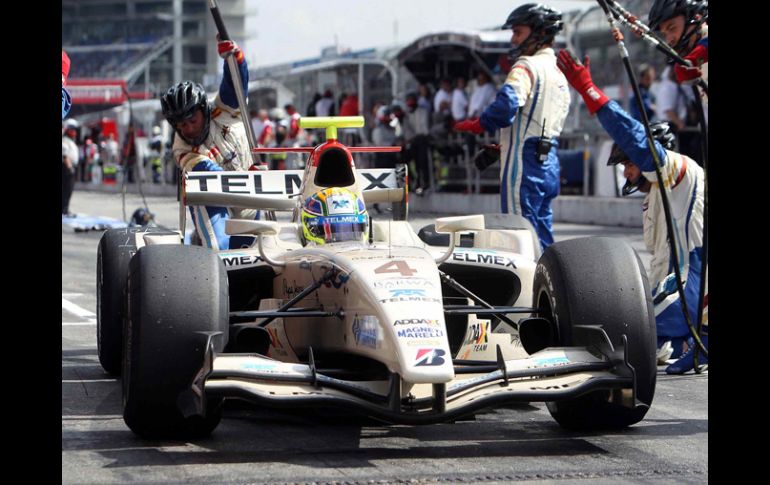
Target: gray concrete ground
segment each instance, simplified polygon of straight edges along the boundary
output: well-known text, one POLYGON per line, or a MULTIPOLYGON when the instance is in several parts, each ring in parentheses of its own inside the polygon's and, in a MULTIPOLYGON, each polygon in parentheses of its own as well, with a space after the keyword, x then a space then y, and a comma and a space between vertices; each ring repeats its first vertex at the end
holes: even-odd
MULTIPOLYGON (((122 421, 120 381, 104 373, 97 360, 95 329, 96 298, 95 293, 96 249, 101 232, 76 233, 62 226, 62 484, 113 483, 405 483, 461 482, 466 483, 548 482, 645 483, 702 483, 708 481, 708 375, 667 376, 660 366, 656 394, 651 410, 642 422, 622 432, 580 433, 563 431, 550 416, 544 404, 535 403, 498 408, 455 423, 419 427, 382 425, 368 420, 329 413, 268 411, 237 402, 227 403, 224 420, 210 438, 192 441, 145 441, 134 436, 122 421)), ((621 237, 635 247, 647 265, 650 257, 643 247, 640 228, 627 228, 556 224, 556 240, 593 235, 621 237)), ((80 191, 73 195, 71 210, 77 213, 122 218, 120 196, 80 191)), ((166 197, 151 197, 146 200, 158 221, 175 229, 177 218, 176 200, 166 197)), ((143 203, 138 196, 129 196, 126 205, 128 215, 143 203)), ((415 228, 430 223, 433 217, 415 213, 415 228)))

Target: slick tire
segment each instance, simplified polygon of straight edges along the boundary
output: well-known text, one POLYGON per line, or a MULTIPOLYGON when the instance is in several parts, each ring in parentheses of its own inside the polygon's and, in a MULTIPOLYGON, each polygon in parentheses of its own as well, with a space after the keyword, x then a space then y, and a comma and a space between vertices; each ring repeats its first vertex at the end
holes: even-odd
POLYGON ((206 359, 209 344, 215 354, 221 352, 227 343, 229 322, 228 280, 224 266, 215 252, 203 247, 158 245, 142 247, 131 260, 128 281, 128 313, 124 328, 124 345, 122 386, 124 421, 132 431, 141 437, 181 439, 204 437, 212 432, 221 419, 221 400, 208 400, 202 389, 209 363, 206 359))
POLYGON ((139 232, 147 232, 155 234, 175 234, 165 229, 153 227, 144 229, 138 228, 130 228, 112 229, 105 232, 99 241, 97 257, 97 345, 99 361, 105 371, 112 375, 119 375, 121 371, 122 339, 123 320, 125 313, 125 291, 130 259, 136 253, 135 234, 139 232))
POLYGON ((623 334, 627 336, 629 364, 633 367, 636 377, 636 403, 630 403, 616 392, 605 390, 593 391, 576 398, 547 403, 548 411, 563 428, 578 430, 620 429, 641 421, 652 403, 656 384, 656 332, 653 309, 647 277, 644 267, 635 251, 626 243, 613 238, 593 237, 574 239, 556 243, 545 250, 536 267, 533 289, 533 303, 543 312, 539 315, 553 322, 560 346, 592 346, 587 333, 573 331, 576 325, 600 325, 616 349, 623 348, 623 334))

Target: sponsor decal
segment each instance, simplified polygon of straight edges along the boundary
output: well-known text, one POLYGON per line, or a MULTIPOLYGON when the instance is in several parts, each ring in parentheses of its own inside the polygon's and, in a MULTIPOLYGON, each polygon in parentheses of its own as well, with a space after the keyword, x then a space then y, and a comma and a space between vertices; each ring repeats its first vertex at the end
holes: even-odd
POLYGON ((438 319, 413 318, 408 319, 399 319, 394 322, 394 326, 401 325, 434 325, 438 326, 440 324, 438 319))
POLYGON ((559 389, 570 387, 570 385, 568 384, 564 384, 563 385, 559 385, 537 386, 532 386, 528 389, 533 390, 561 390, 559 389))
POLYGON ((517 268, 510 258, 493 254, 478 253, 458 252, 454 252, 452 255, 452 260, 456 261, 473 263, 492 264, 499 266, 517 268))
POLYGON ((432 346, 436 347, 442 344, 442 340, 428 339, 418 339, 414 340, 411 339, 407 340, 402 340, 401 343, 406 345, 410 347, 419 346, 419 347, 432 346))
MULTIPOLYGON (((352 256, 348 259, 355 260, 386 260, 390 259, 387 253, 388 252, 384 252, 380 255, 370 255, 352 256)), ((420 256, 411 256, 405 255, 407 256, 397 256, 402 259, 417 260, 426 260, 427 258, 420 256)))
POLYGON ((301 172, 264 174, 258 173, 240 173, 236 174, 228 172, 219 174, 207 172, 191 172, 186 176, 187 192, 216 192, 238 194, 254 194, 258 195, 281 194, 290 195, 298 192, 301 182, 301 172), (273 190, 266 190, 263 186, 263 179, 270 181, 266 184, 273 190))
POLYGON ((240 365, 242 369, 251 371, 268 372, 274 373, 277 370, 278 364, 269 363, 265 362, 247 362, 240 365))
POLYGON ((360 346, 364 346, 376 349, 380 347, 379 330, 379 322, 376 316, 370 315, 364 315, 362 316, 356 315, 353 321, 352 330, 356 345, 360 346))
POLYGON ((419 287, 432 288, 436 286, 428 280, 421 278, 387 278, 385 279, 373 282, 373 287, 379 289, 389 289, 407 287, 419 287))
POLYGON ((391 297, 408 296, 416 296, 425 297, 425 289, 391 289, 389 291, 391 297))
POLYGON ((302 292, 306 287, 296 285, 296 281, 292 281, 292 285, 288 284, 286 279, 282 279, 282 288, 283 294, 290 298, 297 294, 302 292))
POLYGON ((400 338, 413 339, 440 338, 444 336, 444 332, 442 329, 438 328, 423 326, 425 327, 416 327, 402 328, 397 330, 397 336, 400 338))
POLYGON ((411 296, 407 297, 397 297, 382 299, 379 300, 380 303, 387 303, 410 302, 427 302, 440 303, 442 299, 429 297, 411 296))
POLYGON ((389 186, 383 183, 388 177, 392 172, 383 172, 378 176, 374 174, 359 171, 359 175, 360 173, 370 184, 362 190, 369 190, 377 188, 387 189, 389 186))
POLYGON ((353 208, 353 204, 351 199, 349 195, 346 194, 342 195, 334 195, 330 196, 327 200, 327 206, 329 215, 338 214, 349 214, 353 208))
POLYGON ((475 344, 479 344, 488 343, 488 328, 489 322, 479 322, 473 324, 468 327, 467 335, 465 340, 463 343, 464 345, 475 344))
POLYGON ((384 264, 375 269, 374 271, 376 274, 387 273, 398 273, 404 276, 412 276, 418 271, 408 266, 407 262, 398 260, 400 261, 391 261, 384 264))
POLYGON ((255 255, 229 255, 220 253, 219 255, 226 267, 252 265, 262 261, 262 257, 255 255))
POLYGON ((336 289, 338 289, 345 285, 350 278, 350 274, 344 274, 338 271, 334 276, 334 277, 324 282, 324 286, 328 288, 332 287, 332 286, 336 289))
POLYGON ((570 364, 569 358, 563 357, 550 357, 546 358, 537 358, 532 361, 537 365, 545 366, 570 364))
POLYGON ((415 359, 416 361, 415 366, 439 366, 445 364, 444 356, 446 352, 442 349, 428 348, 430 349, 418 349, 415 359))
POLYGON ((271 346, 277 348, 281 349, 284 347, 283 346, 278 335, 278 330, 275 328, 267 328, 270 338, 271 346))

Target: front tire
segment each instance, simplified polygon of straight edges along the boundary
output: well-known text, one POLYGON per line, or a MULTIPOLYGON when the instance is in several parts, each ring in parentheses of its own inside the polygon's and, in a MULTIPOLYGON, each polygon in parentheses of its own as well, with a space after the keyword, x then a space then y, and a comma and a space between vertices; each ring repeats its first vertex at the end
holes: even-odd
POLYGON ((617 239, 598 237, 574 239, 553 244, 544 252, 537 265, 533 288, 533 303, 543 311, 542 316, 554 322, 560 346, 587 346, 591 344, 585 333, 573 331, 576 325, 600 325, 616 349, 623 347, 623 334, 627 337, 629 363, 634 369, 636 377, 636 403, 630 408, 617 394, 609 390, 597 390, 576 398, 546 403, 549 411, 561 427, 578 430, 615 429, 629 426, 642 420, 653 400, 656 381, 656 335, 654 315, 647 276, 639 257, 629 245, 617 239))
POLYGON ((120 375, 122 360, 122 334, 125 311, 125 291, 130 259, 138 251, 135 240, 137 232, 146 232, 154 234, 176 234, 165 229, 128 227, 108 230, 102 236, 99 242, 97 257, 97 346, 99 361, 105 371, 112 375, 120 375))
POLYGON ((125 423, 139 436, 151 438, 192 438, 208 436, 221 420, 221 401, 208 401, 202 390, 206 370, 205 359, 210 338, 215 353, 221 352, 227 343, 229 322, 228 279, 224 266, 215 252, 202 247, 157 245, 141 248, 131 261, 128 283, 128 316, 124 330, 123 389, 123 410, 125 423))

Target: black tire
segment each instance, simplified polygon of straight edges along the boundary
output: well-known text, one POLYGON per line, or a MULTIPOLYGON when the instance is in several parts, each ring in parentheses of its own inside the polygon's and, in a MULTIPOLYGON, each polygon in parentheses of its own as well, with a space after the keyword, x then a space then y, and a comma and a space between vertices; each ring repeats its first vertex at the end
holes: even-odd
POLYGON ((572 332, 575 325, 601 325, 616 349, 622 348, 622 334, 627 335, 629 362, 636 374, 636 399, 641 403, 632 408, 622 405, 617 395, 612 398, 609 390, 593 391, 577 398, 546 403, 551 414, 563 428, 582 430, 615 429, 626 427, 642 420, 653 400, 656 381, 656 332, 653 308, 646 272, 637 254, 628 244, 617 239, 598 237, 574 239, 556 243, 545 250, 537 265, 533 287, 533 303, 543 311, 541 316, 554 322, 560 346, 581 346, 591 344, 585 332, 572 332))
POLYGON ((123 318, 125 314, 125 290, 129 267, 129 261, 136 252, 135 233, 140 232, 149 232, 155 234, 176 234, 166 229, 154 227, 143 229, 135 227, 130 228, 112 229, 105 232, 101 238, 98 246, 97 261, 97 344, 99 361, 106 372, 113 375, 119 375, 121 371, 122 339, 123 318))
POLYGON ((221 352, 227 343, 229 322, 228 280, 225 268, 214 251, 203 247, 159 245, 142 247, 131 260, 128 282, 128 315, 124 329, 123 390, 123 418, 131 430, 141 437, 182 439, 208 436, 221 420, 221 401, 198 400, 191 384, 203 366, 207 344, 211 335, 215 353, 221 352))

